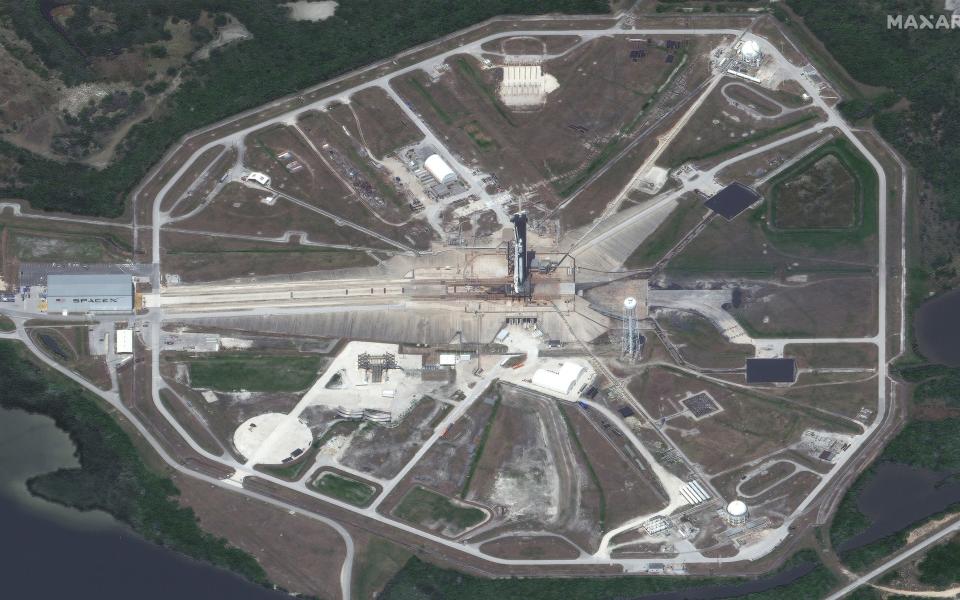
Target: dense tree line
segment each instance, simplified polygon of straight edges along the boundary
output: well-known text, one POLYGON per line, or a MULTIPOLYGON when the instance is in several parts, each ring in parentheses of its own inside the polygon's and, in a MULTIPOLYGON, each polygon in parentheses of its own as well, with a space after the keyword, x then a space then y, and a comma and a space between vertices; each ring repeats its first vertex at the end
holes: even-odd
POLYGON ((918 566, 919 572, 919 581, 924 584, 941 588, 945 588, 960 581, 960 537, 955 537, 951 542, 932 548, 918 566))
MULTIPOLYGON (((746 578, 671 577, 657 576, 644 577, 630 576, 599 578, 511 578, 491 579, 472 576, 435 566, 413 557, 388 584, 380 597, 389 600, 438 600, 444 598, 457 598, 461 600, 495 600, 505 598, 524 598, 528 600, 553 600, 560 597, 569 600, 610 600, 668 593, 674 591, 722 586, 735 586, 753 581, 746 578)), ((731 587, 730 596, 750 600, 805 600, 824 597, 837 583, 836 578, 819 561, 813 551, 801 550, 789 558, 781 568, 757 581, 774 578, 785 571, 796 568, 808 571, 788 583, 759 592, 742 593, 731 587)))
MULTIPOLYGON (((932 404, 941 404, 951 407, 960 407, 960 369, 939 365, 922 363, 914 365, 903 366, 897 369, 897 373, 903 380, 916 385, 913 391, 913 401, 919 405, 932 404)), ((958 469, 960 469, 960 459, 958 459, 958 469)))
POLYGON ((887 28, 887 15, 935 15, 944 13, 944 2, 938 0, 788 0, 788 4, 854 78, 869 85, 885 87, 891 91, 874 98, 850 98, 844 108, 848 115, 859 117, 875 115, 875 124, 880 133, 900 151, 943 196, 947 213, 953 219, 960 219, 960 144, 953 143, 960 137, 960 72, 956 67, 956 60, 960 53, 960 36, 953 30, 887 28), (909 102, 894 107, 899 99, 909 102))
POLYGON ((18 34, 31 42, 46 66, 57 69, 74 82, 89 79, 89 58, 127 44, 158 40, 157 24, 168 17, 195 19, 201 9, 214 13, 231 13, 252 32, 254 38, 213 51, 209 59, 192 63, 188 80, 167 101, 166 111, 134 127, 119 149, 118 160, 102 171, 76 166, 63 167, 7 145, 0 145, 0 154, 13 155, 20 167, 16 182, 0 182, 0 196, 24 197, 38 208, 113 217, 123 212, 124 197, 176 139, 192 130, 436 38, 499 14, 529 14, 550 12, 605 13, 610 9, 604 0, 476 0, 457 2, 442 0, 352 0, 340 3, 334 16, 322 22, 292 21, 286 8, 272 0, 142 0, 135 3, 124 0, 82 0, 77 6, 93 6, 115 13, 123 28, 103 35, 77 35, 71 27, 60 28, 44 16, 39 0, 10 3, 5 11, 18 34))

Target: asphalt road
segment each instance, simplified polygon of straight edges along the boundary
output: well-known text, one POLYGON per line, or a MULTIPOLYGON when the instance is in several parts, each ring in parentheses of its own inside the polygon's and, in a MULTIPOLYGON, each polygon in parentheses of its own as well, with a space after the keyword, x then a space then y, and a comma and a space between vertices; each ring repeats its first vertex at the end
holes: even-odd
POLYGON ((960 521, 955 521, 951 524, 941 529, 921 542, 902 551, 885 561, 879 566, 857 578, 826 598, 826 600, 838 600, 886 572, 892 568, 929 548, 939 542, 960 531, 960 521))

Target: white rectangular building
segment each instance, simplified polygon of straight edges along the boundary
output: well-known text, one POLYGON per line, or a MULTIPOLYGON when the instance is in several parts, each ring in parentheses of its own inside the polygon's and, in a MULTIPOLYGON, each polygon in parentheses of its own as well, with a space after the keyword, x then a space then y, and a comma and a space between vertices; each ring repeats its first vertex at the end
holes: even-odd
POLYGON ((271 179, 268 175, 260 172, 252 172, 247 175, 247 180, 253 181, 261 185, 265 186, 269 186, 271 179))
POLYGON ((533 385, 549 390, 558 394, 565 395, 569 394, 578 380, 585 370, 583 366, 570 362, 562 363, 558 371, 553 371, 545 369, 540 369, 535 372, 531 381, 533 385))
POLYGON ((424 167, 436 181, 442 184, 447 184, 457 181, 457 175, 444 159, 437 154, 433 154, 428 157, 424 163, 424 167))
POLYGON ((47 278, 47 302, 49 311, 71 314, 78 314, 94 312, 134 312, 134 292, 132 276, 125 274, 83 274, 50 274, 47 278))
POLYGON ((120 329, 116 330, 115 339, 115 350, 117 354, 129 354, 133 353, 133 329, 120 329))

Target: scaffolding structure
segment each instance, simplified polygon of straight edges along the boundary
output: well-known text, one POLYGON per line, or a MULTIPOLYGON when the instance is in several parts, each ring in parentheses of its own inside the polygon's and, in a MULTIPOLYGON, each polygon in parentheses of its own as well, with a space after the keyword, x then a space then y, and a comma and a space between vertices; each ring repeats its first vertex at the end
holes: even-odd
POLYGON ((372 355, 368 353, 363 353, 358 356, 358 370, 369 372, 369 383, 380 383, 384 381, 384 376, 389 370, 399 368, 397 364, 395 355, 388 353, 380 355, 372 355))
POLYGON ((623 332, 621 346, 623 356, 630 360, 635 359, 639 349, 640 343, 640 335, 638 326, 637 311, 637 300, 633 297, 626 297, 623 303, 623 332))
POLYGON ((526 228, 527 224, 527 216, 525 212, 520 212, 515 214, 510 218, 515 227, 515 239, 513 249, 513 293, 519 296, 523 296, 529 293, 527 246, 526 228))

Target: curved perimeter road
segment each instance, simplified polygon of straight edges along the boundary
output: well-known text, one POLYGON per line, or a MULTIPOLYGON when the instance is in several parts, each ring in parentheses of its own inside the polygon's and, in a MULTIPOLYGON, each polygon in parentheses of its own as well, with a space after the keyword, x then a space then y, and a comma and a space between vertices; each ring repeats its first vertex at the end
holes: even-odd
MULTIPOLYGON (((888 417, 887 321, 887 217, 886 176, 880 164, 822 95, 812 67, 797 67, 789 63, 777 49, 765 39, 741 30, 721 29, 621 29, 619 23, 611 28, 582 30, 572 29, 501 32, 441 53, 435 56, 310 103, 297 105, 291 100, 274 102, 268 107, 290 106, 290 111, 215 139, 215 130, 238 120, 217 124, 185 139, 183 143, 209 140, 184 161, 152 200, 153 204, 153 294, 160 296, 160 233, 164 221, 159 209, 162 200, 200 153, 217 144, 240 140, 250 132, 273 123, 288 122, 302 112, 320 109, 335 101, 342 101, 362 89, 380 87, 390 91, 389 80, 413 70, 427 69, 455 54, 478 51, 483 43, 498 38, 522 35, 578 35, 585 40, 614 35, 653 35, 706 36, 729 35, 757 41, 767 56, 778 62, 789 78, 796 79, 827 116, 826 121, 795 135, 805 134, 835 126, 864 155, 877 172, 879 196, 879 330, 873 340, 878 348, 878 384, 879 406, 877 417, 865 434, 856 440, 846 457, 859 456, 859 451, 888 417)), ((236 486, 234 482, 220 480, 187 469, 178 463, 122 403, 115 392, 103 392, 47 357, 34 346, 28 336, 21 334, 20 339, 47 364, 105 399, 131 422, 167 464, 177 471, 332 526, 341 536, 347 545, 347 559, 341 571, 342 595, 348 599, 350 591, 350 573, 354 552, 353 543, 348 531, 336 521, 283 502, 236 486)), ((646 570, 651 561, 639 559, 612 559, 596 554, 586 558, 567 560, 508 560, 489 556, 472 547, 428 533, 392 519, 371 509, 360 509, 332 499, 311 495, 329 503, 420 537, 427 541, 498 564, 552 566, 595 564, 616 564, 628 571, 646 570)), ((760 558, 776 548, 787 537, 789 523, 807 510, 833 479, 838 467, 822 480, 782 527, 772 531, 763 542, 750 547, 747 552, 733 558, 709 559, 696 554, 681 557, 685 562, 724 563, 760 558)), ((154 387, 153 400, 159 411, 197 452, 237 470, 240 476, 253 475, 300 492, 307 492, 304 481, 293 484, 258 473, 248 472, 234 461, 213 456, 199 448, 165 409, 154 387)), ((148 318, 153 329, 154 375, 159 377, 159 331, 164 319, 161 309, 152 309, 148 318)), ((171 151, 136 191, 136 196, 174 161, 175 151, 171 151)), ((758 153, 752 150, 725 162, 723 166, 758 153)), ((943 538, 952 528, 938 533, 936 539, 943 538)), ((580 241, 588 244, 596 243, 594 239, 580 241)))
MULTIPOLYGON (((98 388, 48 356, 35 345, 21 322, 18 326, 16 335, 11 334, 0 336, 4 339, 18 339, 45 364, 105 400, 130 423, 169 467, 184 475, 197 479, 226 490, 258 500, 291 513, 297 514, 331 527, 344 541, 346 552, 340 575, 341 596, 343 600, 350 600, 353 566, 355 551, 353 539, 348 530, 335 520, 301 509, 295 506, 246 489, 228 480, 219 479, 185 467, 178 460, 168 453, 159 441, 123 403, 117 392, 106 392, 98 388)), ((196 443, 186 435, 187 442, 196 443)))

